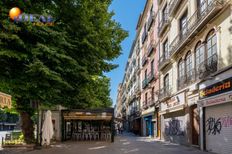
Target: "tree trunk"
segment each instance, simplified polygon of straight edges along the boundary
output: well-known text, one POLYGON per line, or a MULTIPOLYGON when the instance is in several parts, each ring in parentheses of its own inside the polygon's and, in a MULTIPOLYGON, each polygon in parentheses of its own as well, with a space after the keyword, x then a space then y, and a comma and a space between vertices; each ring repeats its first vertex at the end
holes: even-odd
POLYGON ((34 124, 31 118, 30 114, 26 113, 28 112, 22 111, 20 113, 21 116, 22 126, 21 126, 24 137, 25 142, 28 144, 34 143, 35 139, 34 138, 34 124))

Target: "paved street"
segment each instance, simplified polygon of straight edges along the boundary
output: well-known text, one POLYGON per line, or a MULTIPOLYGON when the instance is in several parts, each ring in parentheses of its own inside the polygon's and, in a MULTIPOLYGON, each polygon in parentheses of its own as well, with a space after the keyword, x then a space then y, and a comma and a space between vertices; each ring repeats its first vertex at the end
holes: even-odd
MULTIPOLYGON (((53 146, 52 148, 49 148, 41 150, 37 150, 29 152, 26 153, 29 154, 42 154, 40 153, 47 154, 125 154, 129 153, 134 154, 208 154, 210 153, 199 151, 198 149, 191 147, 187 147, 174 144, 159 142, 161 141, 155 141, 148 138, 141 137, 137 137, 130 135, 123 135, 125 136, 120 136, 116 137, 116 139, 115 143, 93 142, 81 142, 83 143, 77 142, 67 142, 53 146)), ((24 153, 26 152, 22 152, 20 153, 24 153)))

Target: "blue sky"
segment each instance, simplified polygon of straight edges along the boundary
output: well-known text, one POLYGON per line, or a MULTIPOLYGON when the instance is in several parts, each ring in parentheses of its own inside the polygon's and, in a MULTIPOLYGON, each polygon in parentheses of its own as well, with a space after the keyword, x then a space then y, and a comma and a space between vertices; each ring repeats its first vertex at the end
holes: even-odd
POLYGON ((129 32, 129 37, 126 38, 122 43, 122 54, 116 59, 112 62, 119 65, 119 67, 108 73, 106 75, 111 78, 111 97, 113 101, 114 105, 115 104, 117 95, 117 90, 118 84, 123 81, 122 80, 124 73, 125 67, 130 50, 131 46, 136 34, 136 25, 140 14, 143 10, 146 0, 113 0, 113 2, 110 7, 110 10, 115 12, 115 16, 112 18, 114 19, 121 24, 122 28, 129 32))

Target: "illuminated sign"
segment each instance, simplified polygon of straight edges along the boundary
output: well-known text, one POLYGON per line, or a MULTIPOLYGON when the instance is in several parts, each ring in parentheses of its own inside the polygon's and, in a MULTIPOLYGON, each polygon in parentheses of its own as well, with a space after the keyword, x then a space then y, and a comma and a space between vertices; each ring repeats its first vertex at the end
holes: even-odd
POLYGON ((222 81, 207 87, 199 91, 199 93, 200 99, 201 99, 213 96, 224 93, 230 91, 232 91, 232 78, 228 78, 228 79, 222 81))

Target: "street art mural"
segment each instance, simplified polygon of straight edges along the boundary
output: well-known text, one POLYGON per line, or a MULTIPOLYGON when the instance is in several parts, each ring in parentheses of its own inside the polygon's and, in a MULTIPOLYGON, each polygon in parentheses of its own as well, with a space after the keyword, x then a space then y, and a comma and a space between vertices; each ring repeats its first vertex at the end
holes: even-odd
POLYGON ((165 121, 165 134, 168 136, 184 136, 184 130, 183 121, 179 119, 172 119, 168 121, 165 121))
POLYGON ((221 117, 217 118, 213 117, 209 117, 206 121, 206 131, 208 135, 216 135, 220 134, 223 128, 226 128, 231 127, 232 129, 232 116, 224 116, 226 117, 221 117))

